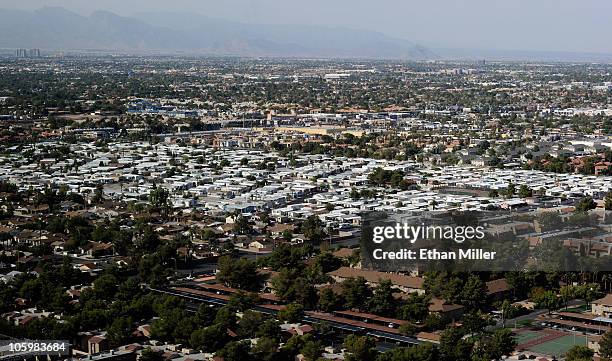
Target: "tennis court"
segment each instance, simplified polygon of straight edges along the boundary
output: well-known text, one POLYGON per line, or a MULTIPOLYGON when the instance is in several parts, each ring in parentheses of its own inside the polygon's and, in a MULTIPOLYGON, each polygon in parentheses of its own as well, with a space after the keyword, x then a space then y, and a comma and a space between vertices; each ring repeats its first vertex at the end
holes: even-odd
POLYGON ((586 343, 584 335, 568 335, 566 336, 560 337, 553 340, 529 347, 528 350, 534 352, 559 357, 565 354, 569 349, 575 345, 585 345, 586 343))
POLYGON ((523 344, 540 337, 539 333, 536 331, 521 331, 516 333, 515 338, 517 345, 523 344))

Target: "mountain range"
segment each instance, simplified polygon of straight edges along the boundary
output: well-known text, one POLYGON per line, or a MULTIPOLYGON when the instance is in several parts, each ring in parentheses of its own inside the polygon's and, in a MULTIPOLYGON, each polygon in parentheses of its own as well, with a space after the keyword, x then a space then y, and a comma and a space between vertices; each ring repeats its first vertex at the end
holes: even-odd
POLYGON ((435 54, 426 48, 406 40, 391 37, 379 32, 339 28, 292 25, 245 24, 188 13, 140 13, 128 18, 106 11, 96 11, 87 17, 60 7, 44 7, 35 11, 12 10, 0 10, 0 48, 38 48, 50 50, 98 50, 103 51, 176 53, 218 55, 298 57, 427 59, 434 58, 435 54))

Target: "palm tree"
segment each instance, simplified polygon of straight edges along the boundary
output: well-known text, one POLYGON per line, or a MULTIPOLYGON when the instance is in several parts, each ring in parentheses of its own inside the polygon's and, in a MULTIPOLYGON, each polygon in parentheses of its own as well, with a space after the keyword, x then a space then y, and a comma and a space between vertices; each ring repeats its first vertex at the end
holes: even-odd
POLYGON ((607 292, 609 292, 610 288, 610 280, 612 280, 612 276, 606 273, 601 278, 602 283, 603 281, 604 286, 604 290, 607 292))
POLYGON ((505 328, 505 324, 507 316, 508 316, 512 306, 508 300, 504 300, 501 306, 502 326, 502 328, 505 328))

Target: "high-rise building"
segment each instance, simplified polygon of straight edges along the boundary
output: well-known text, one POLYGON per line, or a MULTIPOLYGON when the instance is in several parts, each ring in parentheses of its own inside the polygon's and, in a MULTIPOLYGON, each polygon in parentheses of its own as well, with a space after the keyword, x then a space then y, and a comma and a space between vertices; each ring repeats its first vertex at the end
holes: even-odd
POLYGON ((16 57, 21 58, 37 58, 41 56, 40 49, 36 48, 32 48, 34 49, 17 49, 15 52, 16 57))

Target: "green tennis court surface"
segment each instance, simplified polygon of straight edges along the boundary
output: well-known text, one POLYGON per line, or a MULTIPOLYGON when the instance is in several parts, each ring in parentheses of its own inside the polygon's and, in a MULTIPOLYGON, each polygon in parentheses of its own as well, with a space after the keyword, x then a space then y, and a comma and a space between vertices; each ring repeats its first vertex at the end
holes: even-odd
POLYGON ((517 332, 515 338, 518 346, 519 345, 528 342, 537 338, 540 336, 538 332, 532 331, 523 331, 521 332, 517 332))
POLYGON ((565 354, 572 346, 577 345, 585 345, 586 343, 584 335, 568 335, 570 336, 565 336, 546 342, 528 348, 529 351, 531 351, 548 355, 559 357, 565 354))

